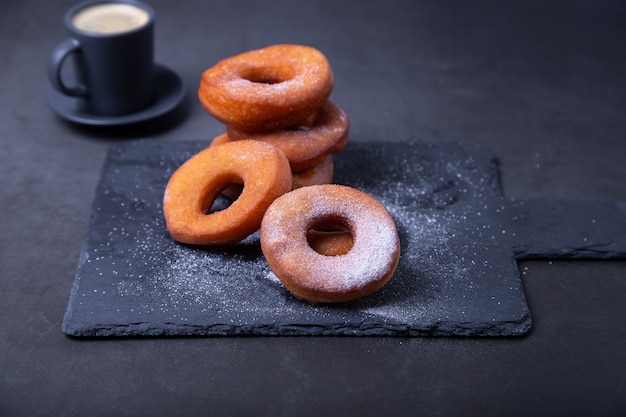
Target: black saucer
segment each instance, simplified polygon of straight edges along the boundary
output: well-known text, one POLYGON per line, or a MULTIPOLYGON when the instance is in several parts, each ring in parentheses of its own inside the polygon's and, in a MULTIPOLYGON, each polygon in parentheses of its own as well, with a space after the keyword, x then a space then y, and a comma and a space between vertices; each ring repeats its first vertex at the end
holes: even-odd
POLYGON ((157 87, 155 102, 150 107, 135 113, 118 116, 105 116, 88 113, 81 104, 81 99, 64 95, 50 86, 46 93, 46 98, 49 105, 59 116, 69 121, 85 125, 100 126, 117 126, 133 124, 150 120, 164 115, 176 108, 185 97, 185 88, 179 76, 171 70, 163 66, 155 64, 156 89, 157 87))

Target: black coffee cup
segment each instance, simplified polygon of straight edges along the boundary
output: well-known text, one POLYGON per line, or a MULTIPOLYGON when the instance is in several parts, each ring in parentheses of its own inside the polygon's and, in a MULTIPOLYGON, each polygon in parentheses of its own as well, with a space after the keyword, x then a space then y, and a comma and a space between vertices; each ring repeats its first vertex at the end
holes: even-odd
POLYGON ((74 97, 80 97, 86 111, 95 115, 116 116, 129 114, 140 111, 148 107, 153 99, 155 90, 154 79, 154 10, 146 4, 135 0, 91 0, 76 5, 67 11, 64 18, 64 23, 68 32, 68 38, 59 44, 51 53, 48 64, 48 78, 53 87, 63 94, 74 97), (68 56, 74 56, 74 81, 71 86, 66 84, 65 67, 68 56))

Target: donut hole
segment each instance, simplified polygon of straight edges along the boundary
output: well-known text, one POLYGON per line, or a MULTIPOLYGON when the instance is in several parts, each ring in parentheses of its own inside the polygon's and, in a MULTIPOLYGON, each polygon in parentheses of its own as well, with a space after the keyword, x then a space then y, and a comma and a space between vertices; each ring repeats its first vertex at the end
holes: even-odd
POLYGON ((290 131, 307 131, 311 130, 311 128, 307 126, 301 125, 295 125, 284 128, 283 130, 290 131))
POLYGON ((350 228, 345 221, 335 219, 324 221, 316 222, 313 226, 308 229, 306 234, 307 242, 314 251, 322 255, 329 256, 337 256, 346 254, 351 250, 354 244, 354 239, 350 228))
POLYGON ((223 195, 219 194, 216 197, 208 208, 204 210, 204 214, 209 214, 221 211, 227 209, 232 204, 232 200, 223 195))
POLYGON ((253 83, 270 84, 276 84, 291 80, 295 77, 295 71, 289 67, 249 67, 239 73, 240 77, 253 83))
POLYGON ((221 185, 214 188, 219 190, 216 195, 210 195, 206 197, 205 207, 203 211, 205 214, 209 214, 224 210, 230 207, 239 197, 243 190, 243 181, 237 177, 226 176, 218 181, 221 185))
POLYGON ((220 195, 228 199, 231 203, 238 199, 243 191, 243 184, 234 182, 229 184, 220 190, 220 195))

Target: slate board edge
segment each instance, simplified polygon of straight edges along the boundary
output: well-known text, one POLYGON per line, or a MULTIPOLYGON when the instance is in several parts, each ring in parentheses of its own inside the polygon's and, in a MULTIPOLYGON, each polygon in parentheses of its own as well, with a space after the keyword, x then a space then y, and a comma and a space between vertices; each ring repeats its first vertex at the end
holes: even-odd
MULTIPOLYGON (((75 322, 72 313, 72 301, 78 290, 80 282, 77 275, 74 280, 70 294, 70 302, 63 321, 62 328, 65 333, 71 336, 145 336, 198 335, 202 336, 269 335, 336 335, 369 336, 518 336, 526 334, 531 328, 530 312, 517 322, 504 324, 495 328, 488 323, 480 324, 473 321, 466 331, 462 323, 454 322, 455 331, 444 330, 449 327, 443 322, 426 329, 399 328, 393 326, 368 330, 361 327, 357 329, 338 326, 334 328, 322 325, 318 330, 309 325, 305 326, 307 332, 301 332, 304 328, 298 325, 288 326, 255 326, 254 328, 246 326, 217 325, 211 326, 193 326, 167 323, 154 326, 147 323, 131 323, 127 325, 113 325, 102 324, 83 327, 79 322, 75 322)), ((595 252, 584 252, 579 255, 575 252, 564 254, 563 258, 591 257, 596 259, 625 257, 626 252, 620 251, 609 253, 604 256, 593 256, 595 252)), ((544 258, 536 255, 525 256, 516 256, 516 259, 544 258)), ((479 145, 469 144, 470 148, 489 150, 479 145)), ((615 202, 624 211, 625 203, 615 202)), ((117 144, 110 147, 128 146, 128 144, 117 144)), ((450 142, 455 144, 468 145, 461 142, 450 142)), ((95 215, 93 211, 90 223, 95 215)))

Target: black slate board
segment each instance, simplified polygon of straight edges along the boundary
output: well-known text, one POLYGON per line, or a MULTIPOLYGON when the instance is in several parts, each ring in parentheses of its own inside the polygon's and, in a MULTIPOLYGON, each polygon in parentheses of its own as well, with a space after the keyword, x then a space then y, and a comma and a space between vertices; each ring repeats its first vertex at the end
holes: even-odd
POLYGON ((162 218, 161 201, 165 185, 173 171, 192 154, 207 146, 207 142, 164 142, 145 140, 114 145, 107 156, 93 206, 93 213, 80 259, 62 328, 70 336, 236 335, 520 336, 530 329, 531 320, 516 262, 516 258, 626 258, 626 204, 614 202, 520 201, 505 199, 501 193, 496 159, 489 150, 475 145, 455 143, 433 145, 418 143, 351 143, 343 153, 335 155, 335 182, 355 187, 378 198, 394 216, 401 239, 402 255, 396 274, 382 290, 367 297, 346 304, 311 306, 292 297, 270 271, 261 253, 258 232, 237 245, 203 249, 178 244, 169 237, 162 218))

